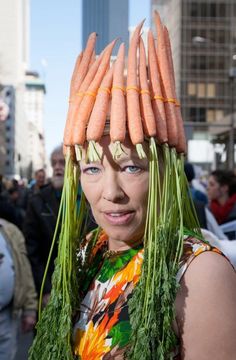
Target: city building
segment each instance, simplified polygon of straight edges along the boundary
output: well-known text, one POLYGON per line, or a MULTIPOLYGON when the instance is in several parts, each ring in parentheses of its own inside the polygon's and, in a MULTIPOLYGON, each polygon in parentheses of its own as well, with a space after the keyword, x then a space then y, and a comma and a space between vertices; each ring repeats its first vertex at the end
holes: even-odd
POLYGON ((120 40, 126 44, 126 49, 128 49, 129 38, 128 27, 128 20, 129 13, 128 4, 128 0, 83 0, 82 9, 82 22, 83 20, 82 32, 83 48, 84 48, 89 34, 92 32, 96 32, 98 34, 96 48, 96 53, 100 53, 105 47, 110 42, 116 38, 120 37, 120 40))
MULTIPOLYGON (((29 24, 30 0, 0 0, 0 74, 1 96, 9 107, 9 113, 7 119, 1 123, 0 150, 0 173, 10 177, 24 177, 31 176, 30 169, 35 155, 31 153, 32 147, 28 146, 29 142, 30 129, 29 122, 37 127, 37 118, 33 119, 32 112, 29 114, 29 106, 25 108, 27 95, 32 92, 32 86, 26 80, 29 67, 29 24)), ((42 133, 40 125, 36 132, 42 133)), ((35 107, 38 102, 36 99, 35 107)))
MULTIPOLYGON (((211 129, 225 125, 225 119, 227 115, 234 112, 235 84, 235 77, 229 76, 230 72, 236 74, 232 69, 236 67, 236 0, 202 0, 198 1, 188 0, 166 0, 161 3, 160 0, 152 0, 152 10, 156 8, 157 4, 161 10, 161 15, 169 30, 171 39, 176 79, 177 91, 180 98, 183 118, 186 123, 187 135, 189 139, 211 141, 213 136, 211 129)), ((228 136, 225 137, 225 149, 228 150, 228 166, 232 161, 232 156, 233 152, 232 147, 233 143, 232 132, 233 126, 232 122, 228 128, 228 136)))
POLYGON ((45 90, 45 86, 39 76, 38 72, 27 71, 26 74, 24 98, 24 107, 27 120, 28 130, 28 140, 27 145, 28 149, 27 151, 28 155, 29 171, 28 177, 31 177, 35 171, 39 169, 44 168, 46 163, 45 152, 45 141, 43 125, 44 107, 45 90))

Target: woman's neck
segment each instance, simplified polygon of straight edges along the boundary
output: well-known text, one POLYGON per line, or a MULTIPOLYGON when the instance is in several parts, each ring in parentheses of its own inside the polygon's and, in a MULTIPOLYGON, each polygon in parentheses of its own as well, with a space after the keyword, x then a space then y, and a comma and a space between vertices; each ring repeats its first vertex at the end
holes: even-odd
POLYGON ((133 241, 127 242, 114 239, 110 238, 108 240, 108 249, 112 251, 125 251, 131 249, 129 248, 134 248, 141 244, 143 241, 142 237, 140 240, 140 238, 135 241, 133 241))
POLYGON ((225 194, 221 195, 221 196, 218 200, 219 204, 223 206, 225 205, 229 198, 229 195, 228 194, 225 194))

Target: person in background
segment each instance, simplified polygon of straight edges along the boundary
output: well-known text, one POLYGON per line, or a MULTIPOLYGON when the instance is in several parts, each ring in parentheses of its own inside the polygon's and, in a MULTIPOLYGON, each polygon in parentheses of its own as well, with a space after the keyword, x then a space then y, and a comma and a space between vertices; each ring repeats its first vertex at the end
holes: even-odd
POLYGON ((45 185, 46 183, 46 174, 44 168, 37 170, 34 175, 35 179, 35 181, 30 190, 31 195, 38 193, 45 185))
POLYGON ((192 185, 192 182, 195 177, 195 173, 193 165, 189 163, 185 163, 184 166, 185 175, 186 175, 189 185, 189 189, 195 208, 198 219, 200 226, 202 229, 206 229, 211 232, 220 240, 227 240, 227 237, 223 232, 219 226, 214 216, 211 211, 207 208, 206 204, 208 203, 208 199, 206 197, 204 193, 199 190, 195 189, 192 185))
POLYGON ((22 230, 23 223, 25 215, 25 210, 24 208, 20 206, 20 192, 19 187, 15 187, 15 186, 8 189, 8 203, 14 207, 17 219, 17 223, 20 230, 22 230))
POLYGON ((232 171, 224 170, 214 170, 210 175, 208 183, 208 195, 210 203, 209 207, 216 219, 219 225, 227 222, 232 221, 236 219, 236 177, 232 171))
POLYGON ((4 196, 0 194, 0 217, 14 224, 19 228, 20 228, 20 224, 18 220, 17 214, 13 205, 9 204, 9 203, 4 196))
POLYGON ((24 239, 22 234, 18 228, 13 224, 5 220, 0 218, 0 360, 13 360, 17 349, 17 340, 20 321, 23 332, 32 331, 36 322, 37 300, 37 295, 35 289, 33 278, 29 261, 27 257, 24 239))
MULTIPOLYGON (((51 155, 51 164, 53 172, 52 176, 51 183, 44 187, 30 198, 25 219, 23 230, 26 240, 26 244, 34 278, 37 292, 39 294, 46 265, 53 237, 57 219, 62 190, 64 179, 64 172, 65 162, 63 154, 62 146, 58 146, 53 151, 51 155)), ((43 304, 46 304, 49 298, 51 287, 51 278, 54 268, 54 261, 57 255, 57 247, 55 244, 45 283, 43 295, 43 304)))
POLYGON ((208 201, 207 195, 198 189, 195 188, 193 184, 193 180, 195 179, 195 173, 194 166, 190 163, 186 162, 184 165, 184 170, 189 183, 189 187, 191 195, 194 200, 200 201, 206 205, 207 205, 208 201))

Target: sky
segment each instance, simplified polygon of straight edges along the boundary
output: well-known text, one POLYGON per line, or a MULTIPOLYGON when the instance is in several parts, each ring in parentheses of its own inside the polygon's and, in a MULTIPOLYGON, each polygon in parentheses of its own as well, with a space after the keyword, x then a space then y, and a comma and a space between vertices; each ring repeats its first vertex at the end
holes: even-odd
MULTIPOLYGON (((44 81, 46 86, 44 125, 46 149, 48 156, 55 147, 62 142, 64 127, 68 105, 68 96, 70 79, 76 57, 81 50, 82 39, 81 38, 81 4, 82 0, 31 0, 30 23, 30 69, 38 72, 44 81)), ((144 18, 146 18, 145 26, 149 26, 150 11, 149 4, 149 0, 129 0, 129 26, 135 26, 144 18)))

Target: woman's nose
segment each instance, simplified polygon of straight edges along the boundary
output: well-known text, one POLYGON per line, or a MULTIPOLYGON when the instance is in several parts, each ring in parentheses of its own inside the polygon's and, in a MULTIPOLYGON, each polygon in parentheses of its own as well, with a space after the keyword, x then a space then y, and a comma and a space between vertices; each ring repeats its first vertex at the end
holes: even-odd
POLYGON ((103 198, 108 201, 113 202, 118 202, 125 198, 125 193, 122 188, 119 180, 119 176, 114 171, 114 174, 106 174, 106 178, 104 182, 103 194, 103 198))

